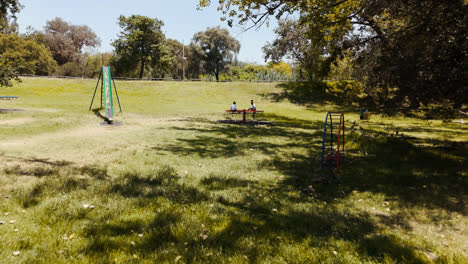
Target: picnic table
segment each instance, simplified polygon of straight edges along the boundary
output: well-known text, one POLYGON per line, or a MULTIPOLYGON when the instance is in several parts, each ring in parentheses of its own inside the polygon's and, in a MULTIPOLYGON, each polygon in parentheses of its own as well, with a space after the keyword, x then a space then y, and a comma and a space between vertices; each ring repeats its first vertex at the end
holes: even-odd
POLYGON ((243 118, 242 123, 246 123, 246 113, 252 113, 254 115, 255 113, 264 112, 263 110, 248 110, 242 109, 244 110, 226 110, 226 112, 235 113, 243 113, 243 118))

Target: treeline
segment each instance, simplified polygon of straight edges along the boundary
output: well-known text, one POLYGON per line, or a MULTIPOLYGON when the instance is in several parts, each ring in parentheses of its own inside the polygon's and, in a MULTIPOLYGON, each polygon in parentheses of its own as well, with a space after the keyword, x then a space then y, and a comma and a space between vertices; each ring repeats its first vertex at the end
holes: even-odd
MULTIPOLYGON (((279 19, 294 16, 299 20, 281 20, 276 30, 277 38, 264 47, 266 57, 274 61, 287 57, 299 64, 307 78, 313 80, 328 78, 337 79, 352 79, 360 81, 363 85, 365 102, 387 113, 402 112, 407 113, 415 109, 430 112, 441 111, 449 114, 466 112, 467 104, 466 66, 468 51, 468 39, 466 35, 468 4, 467 0, 434 0, 430 1, 410 0, 317 0, 309 1, 287 0, 240 0, 216 2, 224 20, 229 24, 238 23, 245 27, 259 27, 267 24, 271 18, 279 19)), ((208 6, 215 1, 199 0, 200 7, 208 6)))
MULTIPOLYGON (((461 0, 436 0, 430 1, 408 0, 327 0, 302 1, 291 0, 248 0, 228 1, 218 1, 223 20, 230 26, 237 22, 246 27, 259 27, 268 23, 272 17, 280 19, 275 32, 277 37, 263 47, 265 61, 271 61, 266 65, 253 65, 240 62, 236 59, 241 44, 229 34, 228 30, 217 27, 195 33, 189 45, 184 45, 177 40, 167 39, 162 30, 164 23, 157 19, 136 15, 119 17, 120 33, 114 43, 111 64, 117 76, 146 79, 157 78, 211 78, 215 80, 353 80, 359 82, 363 92, 360 102, 390 114, 397 112, 407 113, 415 109, 430 112, 442 111, 447 113, 466 112, 467 105, 466 66, 468 51, 468 39, 466 35, 466 14, 468 10, 468 2, 461 0), (291 13, 297 20, 284 19, 291 13)), ((97 76, 101 63, 101 56, 87 52, 100 44, 99 38, 89 27, 82 25, 72 25, 59 18, 49 21, 43 30, 30 29, 26 34, 18 35, 15 14, 21 10, 18 0, 0 0, 0 85, 7 85, 21 73, 46 75, 51 74, 93 77, 97 76)), ((210 5, 211 1, 199 0, 199 8, 210 5)))
MULTIPOLYGON (((138 15, 133 15, 128 17, 120 16, 118 20, 121 30, 117 38, 112 44, 114 52, 105 54, 96 54, 88 51, 100 46, 100 40, 90 27, 83 25, 74 25, 58 18, 48 21, 42 31, 29 27, 24 34, 18 34, 16 22, 12 19, 4 26, 0 35, 0 45, 1 59, 9 64, 12 75, 20 74, 84 77, 93 78, 99 76, 103 58, 111 57, 110 63, 116 76, 126 78, 151 79, 184 79, 243 80, 293 80, 295 75, 293 66, 282 61, 265 65, 254 65, 240 62, 235 58, 240 49, 240 43, 230 35, 228 30, 217 27, 198 32, 193 37, 191 43, 184 45, 177 40, 166 38, 162 30, 164 23, 160 20, 138 15)), ((4 81, 3 85, 8 85, 10 81, 4 81)))

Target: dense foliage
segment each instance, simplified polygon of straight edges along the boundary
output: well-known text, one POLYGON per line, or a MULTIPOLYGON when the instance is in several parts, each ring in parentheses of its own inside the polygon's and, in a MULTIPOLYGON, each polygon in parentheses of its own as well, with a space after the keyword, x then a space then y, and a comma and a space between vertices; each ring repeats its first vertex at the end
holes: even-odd
POLYGON ((115 47, 115 53, 117 57, 116 63, 117 67, 116 71, 119 73, 127 74, 135 70, 138 65, 138 77, 142 80, 146 66, 152 69, 162 69, 170 61, 169 52, 165 44, 166 40, 161 28, 165 24, 160 20, 138 15, 133 15, 128 17, 122 16, 119 17, 119 24, 122 30, 118 39, 111 44, 115 47))
MULTIPOLYGON (((301 26, 305 26, 307 39, 323 50, 325 55, 331 55, 338 50, 342 53, 341 58, 351 52, 359 79, 366 83, 366 90, 373 102, 382 107, 384 111, 400 109, 410 109, 434 103, 443 103, 459 109, 466 101, 463 96, 468 91, 464 84, 464 67, 467 56, 466 19, 468 8, 467 2, 462 0, 438 0, 430 1, 408 0, 314 0, 307 1, 287 0, 238 0, 234 1, 220 0, 219 7, 223 14, 222 20, 227 20, 229 25, 237 22, 247 27, 260 26, 268 22, 271 17, 280 18, 287 14, 299 14, 301 26)), ((200 7, 208 6, 211 1, 200 0, 200 7)))
POLYGON ((198 32, 194 35, 193 40, 194 45, 192 45, 194 54, 196 56, 202 61, 202 66, 206 73, 214 74, 218 82, 220 73, 225 72, 226 66, 232 62, 234 55, 238 53, 240 49, 240 43, 230 35, 228 30, 217 27, 214 28, 209 28, 205 31, 198 32))
POLYGON ((270 60, 275 62, 279 62, 284 58, 297 62, 300 68, 300 79, 319 80, 327 77, 329 66, 333 56, 325 56, 327 51, 323 48, 324 46, 323 42, 319 42, 308 39, 308 35, 307 29, 304 25, 292 20, 279 20, 278 27, 274 30, 277 37, 272 43, 267 43, 263 48, 265 56, 265 61, 270 60), (305 74, 301 74, 304 70, 305 74))
MULTIPOLYGON (((15 18, 15 14, 19 12, 22 6, 18 0, 0 0, 0 33, 11 33, 10 27, 10 23, 9 18, 15 18)), ((8 60, 2 56, 0 56, 0 86, 4 86, 11 85, 10 80, 14 79, 18 79, 18 70, 19 69, 15 68, 16 63, 8 60)))
POLYGON ((0 34, 0 56, 2 61, 7 61, 13 65, 18 74, 26 74, 45 75, 52 74, 57 66, 56 60, 54 61, 50 52, 46 47, 32 40, 28 40, 16 35, 12 35, 0 34))
POLYGON ((21 10, 22 6, 19 1, 20 0, 0 0, 0 32, 3 33, 7 33, 4 31, 9 31, 8 29, 10 26, 10 18, 15 19, 15 15, 21 10))
POLYGON ((84 47, 96 47, 100 45, 100 40, 92 30, 87 25, 73 25, 59 18, 53 19, 55 20, 47 21, 44 29, 43 36, 44 42, 52 53, 54 58, 60 66, 62 64, 74 62, 79 62, 82 57, 82 52, 84 47))

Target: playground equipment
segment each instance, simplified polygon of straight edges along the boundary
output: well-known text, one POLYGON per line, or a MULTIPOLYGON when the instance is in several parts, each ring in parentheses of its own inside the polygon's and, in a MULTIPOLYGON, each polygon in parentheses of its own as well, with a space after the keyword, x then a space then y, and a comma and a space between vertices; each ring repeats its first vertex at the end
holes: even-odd
POLYGON ((345 140, 345 125, 344 114, 341 112, 328 112, 324 123, 323 140, 322 144, 321 167, 323 169, 327 167, 339 169, 340 159, 342 159, 345 152, 344 148, 345 140))
MULTIPOLYGON (((101 99, 100 108, 102 109, 104 102, 105 114, 105 119, 108 124, 114 124, 113 117, 113 105, 112 84, 115 92, 119 107, 121 113, 122 111, 118 95, 117 90, 110 66, 106 66, 102 66, 102 70, 99 77, 93 96, 89 109, 91 110, 100 81, 101 83, 101 99)), ((104 65, 104 54, 102 60, 104 65)), ((109 59, 110 62, 110 56, 109 59)))
POLYGON ((15 100, 20 97, 16 96, 0 96, 0 100, 15 100))

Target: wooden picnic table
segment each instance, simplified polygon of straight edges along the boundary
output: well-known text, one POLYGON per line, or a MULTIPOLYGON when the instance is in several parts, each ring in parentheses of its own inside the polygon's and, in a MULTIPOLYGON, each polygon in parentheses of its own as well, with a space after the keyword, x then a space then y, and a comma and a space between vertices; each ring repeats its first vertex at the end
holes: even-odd
POLYGON ((250 113, 255 114, 255 113, 264 112, 263 110, 248 110, 245 109, 241 110, 226 110, 226 112, 235 113, 243 113, 243 118, 242 122, 245 123, 246 123, 246 113, 250 113))

